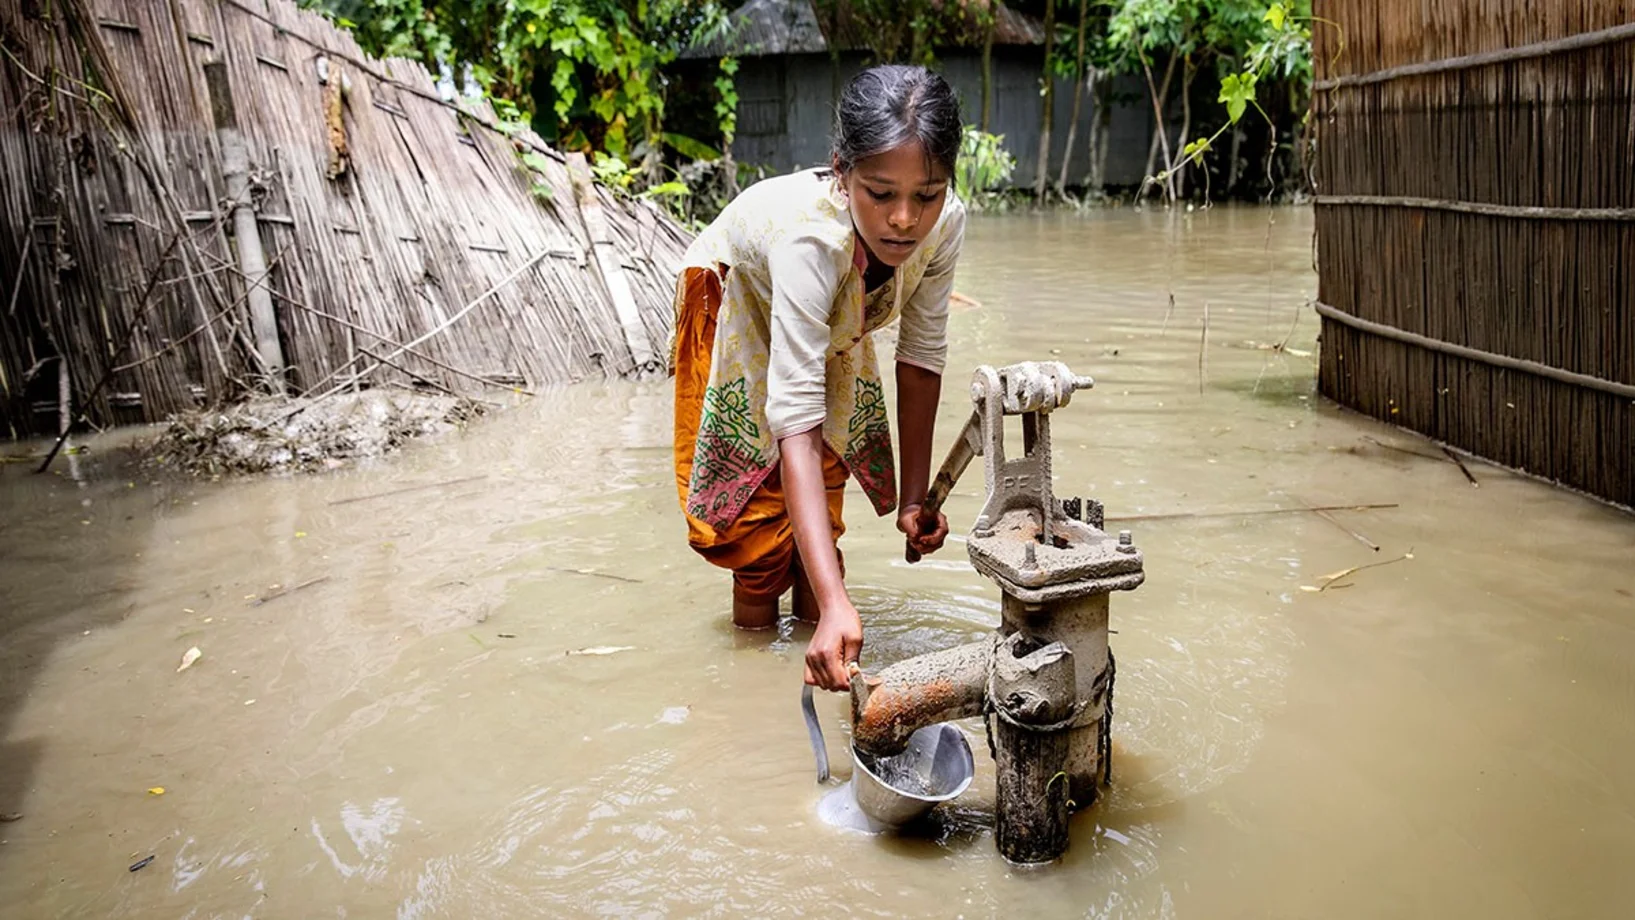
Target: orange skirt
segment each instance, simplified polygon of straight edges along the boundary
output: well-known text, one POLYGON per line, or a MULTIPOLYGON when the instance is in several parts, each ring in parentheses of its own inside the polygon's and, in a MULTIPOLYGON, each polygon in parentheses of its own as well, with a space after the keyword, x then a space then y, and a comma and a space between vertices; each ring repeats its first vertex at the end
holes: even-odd
MULTIPOLYGON (((688 544, 707 561, 733 572, 736 587, 748 598, 776 599, 786 592, 793 582, 796 557, 794 536, 784 497, 779 469, 772 469, 735 521, 719 530, 685 513, 697 434, 711 367, 716 324, 722 296, 721 282, 729 269, 723 265, 718 272, 700 268, 686 268, 678 281, 676 326, 672 363, 675 380, 675 418, 674 459, 678 496, 689 526, 688 544)), ((833 539, 838 540, 845 530, 841 511, 848 472, 841 458, 825 445, 823 475, 833 539)))

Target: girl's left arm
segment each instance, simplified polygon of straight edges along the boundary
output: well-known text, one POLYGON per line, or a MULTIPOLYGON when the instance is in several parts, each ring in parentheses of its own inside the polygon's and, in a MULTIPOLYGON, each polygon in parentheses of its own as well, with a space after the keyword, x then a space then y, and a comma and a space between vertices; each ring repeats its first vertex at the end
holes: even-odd
POLYGON ((898 527, 908 538, 909 544, 922 555, 940 549, 948 531, 944 515, 922 513, 929 485, 932 443, 947 347, 946 326, 956 264, 963 242, 965 215, 963 206, 950 195, 951 212, 945 214, 936 250, 918 286, 903 308, 897 352, 896 375, 898 399, 898 428, 900 444, 900 477, 898 527))

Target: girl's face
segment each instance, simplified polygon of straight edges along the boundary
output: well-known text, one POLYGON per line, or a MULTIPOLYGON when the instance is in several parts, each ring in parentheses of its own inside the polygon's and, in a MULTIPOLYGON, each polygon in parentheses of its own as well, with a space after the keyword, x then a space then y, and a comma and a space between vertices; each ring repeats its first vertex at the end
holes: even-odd
POLYGON ((836 170, 849 200, 855 228, 874 261, 895 268, 907 260, 936 224, 945 205, 949 182, 945 170, 926 156, 923 145, 915 141, 860 161, 849 171, 836 170))

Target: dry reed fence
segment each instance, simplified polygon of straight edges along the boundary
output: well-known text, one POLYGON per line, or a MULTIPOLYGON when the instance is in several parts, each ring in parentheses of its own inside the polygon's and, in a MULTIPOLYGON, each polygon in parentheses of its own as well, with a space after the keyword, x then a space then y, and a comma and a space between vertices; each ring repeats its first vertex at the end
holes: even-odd
POLYGON ((668 337, 674 273, 687 237, 653 208, 574 181, 583 171, 527 132, 507 138, 481 101, 442 102, 430 75, 416 62, 368 60, 347 34, 285 0, 0 0, 0 171, 0 311, 0 413, 12 436, 59 428, 60 401, 70 397, 98 423, 148 421, 286 381, 293 392, 312 395, 360 384, 410 381, 464 394, 496 385, 523 388, 651 369, 668 337), (268 271, 262 280, 240 261, 205 64, 221 61, 249 154, 249 194, 268 271), (287 370, 276 375, 256 345, 254 305, 269 300, 287 370))
POLYGON ((1491 459, 1625 505, 1635 505, 1635 0, 1317 0, 1315 13, 1336 26, 1317 26, 1315 115, 1321 136, 1316 172, 1322 330, 1321 392, 1340 403, 1491 459))

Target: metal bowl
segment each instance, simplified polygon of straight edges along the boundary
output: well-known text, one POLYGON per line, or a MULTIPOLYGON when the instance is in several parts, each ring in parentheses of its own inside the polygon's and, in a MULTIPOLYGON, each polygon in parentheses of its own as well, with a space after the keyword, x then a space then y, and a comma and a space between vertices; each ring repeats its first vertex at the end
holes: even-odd
POLYGON ((889 828, 900 827, 923 815, 938 804, 956 798, 968 788, 974 775, 974 758, 965 734, 953 725, 944 723, 919 729, 910 738, 907 747, 902 753, 888 757, 875 757, 852 746, 854 768, 852 782, 858 806, 870 819, 889 828))

